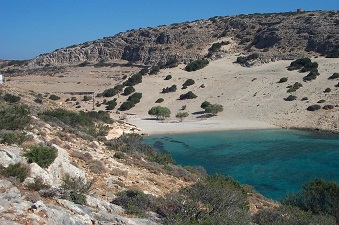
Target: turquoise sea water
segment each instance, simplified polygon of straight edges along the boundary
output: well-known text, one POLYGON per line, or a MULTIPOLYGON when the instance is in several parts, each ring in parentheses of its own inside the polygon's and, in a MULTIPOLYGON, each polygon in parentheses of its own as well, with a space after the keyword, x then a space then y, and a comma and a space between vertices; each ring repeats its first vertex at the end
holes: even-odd
POLYGON ((241 183, 252 185, 258 191, 267 197, 277 200, 279 200, 288 193, 299 191, 303 183, 315 178, 323 178, 334 181, 339 182, 339 134, 334 134, 282 129, 280 130, 253 130, 212 132, 196 133, 161 135, 156 135, 145 138, 145 142, 154 146, 160 150, 165 149, 171 153, 177 164, 184 165, 199 165, 204 167, 209 174, 220 173, 227 176, 231 176, 241 183))

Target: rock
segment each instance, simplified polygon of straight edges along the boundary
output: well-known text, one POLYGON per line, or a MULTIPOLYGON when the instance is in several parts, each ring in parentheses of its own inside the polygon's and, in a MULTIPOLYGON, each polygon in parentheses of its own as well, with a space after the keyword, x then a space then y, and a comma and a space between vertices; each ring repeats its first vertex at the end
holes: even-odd
POLYGON ((11 188, 12 187, 13 187, 12 183, 10 181, 6 180, 0 180, 0 190, 6 190, 11 188))
POLYGON ((22 149, 18 147, 6 146, 0 146, 0 165, 7 167, 11 164, 15 164, 19 162, 23 161, 23 159, 20 154, 21 154, 23 150, 22 149))
POLYGON ((100 199, 92 197, 92 196, 87 195, 86 197, 86 201, 87 205, 93 207, 93 208, 97 208, 102 211, 111 213, 120 214, 124 212, 124 209, 121 207, 117 205, 112 204, 108 202, 100 200, 100 199))

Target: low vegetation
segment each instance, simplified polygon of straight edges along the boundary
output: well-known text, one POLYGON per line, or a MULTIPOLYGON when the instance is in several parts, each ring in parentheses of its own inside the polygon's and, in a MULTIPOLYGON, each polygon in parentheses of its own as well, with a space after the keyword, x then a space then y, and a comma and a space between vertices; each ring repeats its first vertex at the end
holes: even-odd
POLYGON ((183 87, 183 89, 187 88, 187 86, 190 86, 196 83, 195 82, 193 79, 188 79, 184 82, 183 87))
POLYGON ((286 98, 283 99, 286 101, 293 101, 297 99, 297 97, 293 95, 290 95, 286 98))
POLYGON ((87 182, 80 177, 72 177, 67 174, 65 174, 67 175, 63 178, 61 188, 64 189, 63 198, 73 202, 77 204, 83 205, 86 204, 86 198, 85 194, 88 194, 90 189, 92 185, 92 182, 87 182))
POLYGON ((37 147, 32 147, 31 149, 24 153, 24 155, 27 159, 28 163, 37 163, 40 167, 45 168, 46 168, 51 164, 52 164, 57 156, 57 154, 56 150, 45 147, 35 146, 37 147))
POLYGON ((219 104, 212 104, 208 105, 205 109, 205 113, 208 113, 214 115, 212 116, 216 116, 219 113, 223 111, 223 106, 219 104))
POLYGON ((20 101, 21 97, 19 96, 14 95, 7 93, 6 93, 3 98, 4 98, 5 101, 9 103, 15 103, 20 101))
POLYGON ((197 98, 197 96, 191 91, 190 91, 185 94, 180 95, 179 100, 192 99, 197 98))
POLYGON ((295 92, 300 88, 304 86, 301 84, 302 83, 296 82, 292 85, 287 86, 287 89, 288 87, 287 93, 295 92))
POLYGON ((163 88, 161 93, 165 93, 176 92, 177 88, 177 86, 175 85, 173 85, 170 87, 163 88))
POLYGON ((183 119, 189 116, 188 112, 178 112, 176 115, 176 119, 177 117, 180 121, 181 123, 183 120, 183 119))
POLYGON ((134 93, 128 97, 127 101, 123 102, 119 109, 119 110, 124 111, 128 110, 132 108, 138 103, 139 103, 142 97, 142 93, 136 92, 134 93))
POLYGON ((49 96, 49 99, 55 101, 60 99, 60 97, 56 95, 53 94, 49 96))
POLYGON ((209 61, 205 59, 198 59, 200 60, 196 60, 188 64, 185 68, 185 70, 189 72, 194 71, 201 69, 205 67, 209 64, 209 61))
POLYGON ((161 103, 165 100, 163 98, 159 98, 154 102, 157 103, 161 103))
POLYGON ((320 74, 318 71, 318 69, 312 69, 307 76, 303 77, 303 80, 306 81, 311 81, 316 79, 320 74))
POLYGON ((243 64, 249 63, 247 62, 253 60, 254 60, 259 58, 259 54, 257 53, 253 53, 247 56, 241 56, 237 57, 236 63, 243 64))
POLYGON ((18 179, 18 181, 22 182, 26 179, 29 174, 29 167, 26 165, 21 163, 17 163, 15 164, 11 164, 6 168, 4 168, 1 164, 0 167, 0 174, 8 178, 13 177, 17 179, 18 179))
POLYGON ((307 110, 310 111, 315 111, 321 109, 321 106, 319 105, 312 105, 308 107, 307 110))
POLYGON ((339 77, 339 73, 334 73, 327 79, 331 80, 334 79, 338 79, 339 77))
POLYGON ((288 70, 299 70, 300 72, 304 72, 311 71, 318 68, 318 63, 316 62, 312 62, 310 58, 300 58, 290 63, 290 67, 289 65, 288 70))
POLYGON ((139 73, 135 73, 137 74, 134 74, 128 78, 129 79, 122 84, 125 86, 133 86, 137 84, 142 83, 142 75, 139 73))
POLYGON ((0 129, 11 130, 21 130, 25 128, 30 124, 31 120, 30 111, 28 107, 29 106, 18 104, 15 104, 7 106, 4 109, 0 110, 0 129))
POLYGON ((166 118, 170 117, 171 112, 170 111, 167 107, 157 106, 153 107, 148 111, 148 113, 149 115, 154 116, 158 119, 164 120, 166 118))
POLYGON ((171 75, 167 75, 164 80, 168 80, 172 79, 172 76, 171 75))
POLYGON ((278 83, 282 83, 287 82, 288 78, 286 77, 281 78, 278 82, 278 83))

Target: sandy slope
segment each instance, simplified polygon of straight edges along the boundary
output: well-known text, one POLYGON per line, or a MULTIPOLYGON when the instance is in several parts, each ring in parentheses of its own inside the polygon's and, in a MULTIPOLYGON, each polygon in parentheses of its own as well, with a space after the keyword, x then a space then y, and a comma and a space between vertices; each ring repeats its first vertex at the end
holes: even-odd
POLYGON ((305 82, 301 78, 307 74, 286 70, 291 61, 279 61, 250 68, 246 68, 234 63, 237 56, 233 55, 222 59, 211 62, 206 68, 193 72, 187 72, 183 70, 184 65, 171 69, 162 70, 159 74, 144 77, 142 83, 136 86, 137 91, 143 93, 142 101, 128 112, 138 115, 127 119, 129 123, 134 123, 146 133, 180 132, 205 130, 272 128, 273 126, 322 129, 338 131, 339 123, 339 109, 327 110, 320 110, 312 113, 305 109, 309 106, 315 104, 322 99, 327 101, 320 106, 327 104, 339 105, 339 88, 335 87, 339 80, 327 80, 335 72, 339 72, 339 59, 316 58, 311 60, 318 62, 320 75, 315 81, 305 82), (204 100, 224 105, 224 111, 217 116, 209 119, 202 118, 200 105, 204 100), (165 123, 151 120, 147 113, 150 108, 157 105, 165 106, 171 109, 172 115, 165 123), (289 102, 284 100, 289 94, 286 87, 295 83, 299 82, 304 85, 297 92, 292 94, 297 96, 297 100, 289 102), (190 113, 189 117, 182 123, 173 123, 178 121, 174 116, 186 104, 186 111, 190 113), (190 90, 199 97, 192 100, 178 100, 180 94, 187 93, 190 90), (161 89, 173 85, 177 85, 178 90, 174 93, 162 94, 161 89), (187 78, 195 79, 195 84, 184 90, 180 89, 187 78), (277 83, 283 77, 288 77, 288 81, 284 83, 277 83), (165 102, 158 104, 154 103, 159 98, 164 98, 165 102), (170 73, 173 79, 165 81, 164 77, 170 73), (328 86, 333 90, 329 93, 322 93, 328 86), (308 97, 308 101, 300 101, 304 97, 308 97), (205 88, 200 87, 203 83, 205 88))

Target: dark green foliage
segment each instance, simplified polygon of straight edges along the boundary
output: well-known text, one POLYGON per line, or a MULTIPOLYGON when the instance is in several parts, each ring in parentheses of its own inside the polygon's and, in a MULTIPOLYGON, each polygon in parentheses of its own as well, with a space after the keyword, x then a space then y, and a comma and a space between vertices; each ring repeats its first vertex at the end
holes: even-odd
POLYGON ((133 86, 137 84, 142 83, 142 74, 138 73, 137 73, 135 74, 134 74, 128 78, 129 79, 122 84, 125 86, 133 86))
POLYGON ((163 98, 159 98, 154 102, 157 103, 161 103, 165 100, 163 98))
POLYGON ((288 78, 286 77, 281 78, 278 82, 278 83, 282 83, 287 82, 288 78))
POLYGON ((182 87, 187 86, 185 87, 193 85, 195 82, 193 79, 187 79, 183 85, 184 86, 182 87))
POLYGON ((334 108, 334 106, 332 105, 326 105, 322 108, 325 110, 329 110, 334 108))
POLYGON ((226 178, 221 175, 215 175, 213 176, 209 176, 205 181, 199 181, 191 186, 181 189, 179 192, 166 195, 165 197, 158 200, 157 208, 156 212, 165 218, 165 224, 236 224, 250 224, 251 222, 250 214, 248 212, 248 205, 246 193, 242 188, 240 184, 235 181, 231 178, 226 178))
POLYGON ((300 88, 300 87, 304 87, 303 86, 301 83, 297 82, 294 83, 294 84, 287 87, 288 88, 290 88, 286 91, 289 92, 287 93, 294 92, 300 88))
POLYGON ((172 76, 171 75, 167 75, 164 80, 168 80, 172 79, 172 76))
POLYGON ((7 92, 4 96, 4 100, 7 102, 11 103, 15 103, 20 101, 21 97, 19 96, 12 95, 8 93, 7 92))
POLYGON ((86 198, 85 193, 86 195, 89 191, 91 187, 92 183, 87 183, 80 177, 72 177, 68 175, 67 175, 63 178, 63 182, 61 186, 65 191, 62 197, 77 204, 83 205, 86 204, 86 198))
POLYGON ((125 88, 124 91, 124 95, 128 95, 134 92, 135 92, 135 88, 133 86, 129 86, 125 88))
POLYGON ((160 69, 160 66, 152 66, 150 70, 150 73, 148 74, 153 75, 157 75, 155 74, 159 73, 160 69))
POLYGON ((328 225, 332 225, 336 224, 335 218, 325 215, 314 215, 310 212, 305 212, 296 207, 288 206, 279 206, 281 207, 263 209, 259 210, 259 212, 253 216, 253 221, 255 224, 262 225, 300 225, 317 224, 328 225))
POLYGON ((170 117, 171 112, 170 111, 167 107, 155 106, 156 107, 152 107, 148 112, 149 115, 154 116, 158 119, 164 119, 168 117, 170 117))
POLYGON ((144 75, 149 73, 149 67, 146 67, 142 69, 138 72, 142 75, 144 75))
POLYGON ((28 60, 12 60, 8 62, 7 66, 22 66, 27 64, 28 62, 28 60))
POLYGON ((188 64, 185 68, 185 70, 189 72, 194 71, 201 69, 205 67, 209 64, 209 61, 205 59, 200 59, 196 60, 188 64))
POLYGON ((33 162, 37 163, 40 167, 45 168, 46 168, 51 164, 52 164, 57 156, 57 151, 46 147, 44 147, 37 146, 30 149, 30 150, 24 153, 24 155, 27 159, 28 163, 33 163, 33 162))
POLYGON ((300 100, 303 101, 309 100, 308 99, 308 97, 304 97, 300 100))
POLYGON ((80 115, 84 116, 91 120, 93 120, 97 122, 101 122, 100 121, 108 124, 112 124, 113 123, 113 119, 111 118, 110 117, 109 113, 101 110, 99 111, 91 111, 87 112, 79 111, 80 115))
POLYGON ((130 96, 129 97, 127 100, 128 101, 130 101, 134 103, 135 104, 139 103, 142 97, 142 93, 136 92, 134 93, 130 96))
POLYGON ((328 93, 331 92, 331 88, 326 88, 324 91, 324 93, 328 93))
POLYGON ((308 107, 307 110, 310 111, 315 111, 321 109, 321 106, 319 105, 312 105, 308 107))
POLYGON ((310 81, 316 79, 319 74, 320 76, 320 74, 317 69, 312 69, 308 75, 304 77, 303 78, 304 81, 310 81))
POLYGON ((288 70, 300 70, 300 72, 312 71, 310 70, 314 69, 317 69, 318 67, 318 63, 314 62, 315 63, 312 63, 310 58, 301 58, 291 62, 289 68, 288 66, 288 70))
POLYGON ((108 110, 112 110, 116 107, 117 103, 116 100, 109 100, 111 101, 107 101, 106 104, 108 106, 105 107, 107 111, 108 110))
POLYGON ((178 66, 179 63, 177 59, 169 59, 166 63, 160 66, 161 69, 169 68, 173 68, 178 66))
POLYGON ((228 41, 227 42, 223 41, 222 42, 218 42, 213 44, 212 45, 208 50, 210 52, 215 52, 220 50, 223 45, 227 45, 231 43, 228 41))
POLYGON ((193 99, 198 97, 191 91, 190 91, 185 94, 180 95, 179 99, 182 100, 189 99, 193 99))
POLYGON ((326 58, 339 58, 339 44, 337 44, 326 56, 326 58))
POLYGON ((4 109, 0 111, 0 129, 13 130, 23 129, 31 122, 30 111, 28 107, 24 105, 14 104, 15 105, 10 105, 8 106, 4 109))
POLYGON ((0 165, 0 172, 3 176, 8 177, 13 177, 17 178, 20 182, 23 182, 27 177, 29 173, 29 167, 21 163, 17 163, 15 164, 11 164, 6 168, 2 167, 2 165, 0 165))
POLYGON ((116 195, 118 196, 111 202, 114 204, 122 206, 126 211, 126 213, 136 215, 140 217, 144 217, 147 210, 150 210, 151 206, 151 199, 150 201, 151 196, 149 196, 140 191, 136 190, 125 190, 127 191, 120 192, 116 195))
POLYGON ((302 188, 301 192, 294 194, 286 196, 281 202, 286 205, 296 206, 306 211, 311 211, 316 214, 323 214, 323 213, 331 215, 335 217, 338 223, 339 221, 339 197, 338 199, 339 193, 339 184, 335 182, 331 181, 330 182, 323 179, 317 179, 319 178, 313 180, 306 183, 302 188))
POLYGON ((124 85, 120 84, 118 84, 113 87, 113 88, 117 93, 122 91, 124 87, 124 85))
POLYGON ((177 90, 177 86, 175 85, 173 85, 170 87, 163 88, 162 92, 160 93, 164 93, 175 92, 177 90))
POLYGON ((77 65, 80 67, 84 67, 90 64, 88 61, 85 61, 79 64, 77 65))
POLYGON ((49 99, 51 100, 55 100, 53 101, 58 100, 61 98, 58 96, 53 94, 51 95, 50 95, 49 99))
POLYGON ((122 103, 119 109, 119 110, 124 111, 128 110, 134 107, 135 105, 136 104, 130 101, 126 101, 122 103))
POLYGON ((247 56, 248 57, 242 56, 237 57, 237 58, 236 62, 240 64, 244 64, 251 60, 255 60, 255 59, 259 58, 259 54, 257 53, 253 53, 247 56))
POLYGON ((83 98, 83 101, 88 101, 92 99, 92 97, 90 96, 85 95, 83 98))
POLYGON ((292 95, 290 95, 286 98, 283 99, 286 101, 292 101, 296 100, 297 97, 292 95))
POLYGON ((339 77, 339 73, 335 73, 328 78, 329 79, 338 79, 339 77))
POLYGON ((117 90, 113 89, 115 88, 112 88, 108 89, 104 90, 104 91, 102 95, 105 97, 112 97, 117 94, 117 90))
POLYGON ((179 112, 176 114, 176 118, 179 118, 181 122, 182 122, 184 118, 189 116, 190 115, 186 112, 179 112))
POLYGON ((10 145, 15 144, 21 145, 26 139, 26 134, 21 132, 7 132, 9 133, 5 133, 0 137, 1 143, 10 145))
POLYGON ((247 57, 241 56, 237 57, 237 58, 236 62, 240 64, 243 64, 247 62, 247 57))
POLYGON ((211 103, 207 101, 204 101, 201 105, 200 107, 203 109, 207 109, 205 108, 211 105, 211 103))
POLYGON ((171 164, 174 162, 172 157, 168 152, 164 151, 158 151, 149 145, 143 143, 143 138, 141 135, 133 133, 134 134, 124 134, 118 138, 117 139, 113 139, 105 143, 109 146, 109 148, 115 151, 119 151, 130 155, 140 154, 148 160, 152 162, 155 162, 161 164, 171 164))

